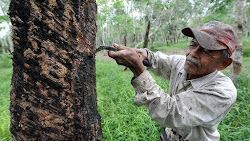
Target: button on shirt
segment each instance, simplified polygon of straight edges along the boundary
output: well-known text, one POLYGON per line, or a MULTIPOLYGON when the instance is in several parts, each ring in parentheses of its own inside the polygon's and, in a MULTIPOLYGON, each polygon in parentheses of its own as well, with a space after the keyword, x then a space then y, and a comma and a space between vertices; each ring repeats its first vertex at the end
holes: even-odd
POLYGON ((184 71, 185 56, 179 56, 177 55, 169 56, 159 52, 154 53, 148 50, 148 58, 152 65, 149 69, 155 74, 168 80, 169 82, 169 92, 167 93, 156 84, 150 73, 146 70, 131 82, 135 90, 136 95, 134 101, 139 106, 144 105, 146 108, 150 117, 164 127, 174 129, 184 140, 197 141, 217 141, 220 137, 217 127, 220 122, 226 115, 229 112, 236 100, 237 92, 235 87, 230 78, 229 78, 219 71, 215 71, 205 76, 196 79, 186 80, 187 74, 185 70, 184 71))

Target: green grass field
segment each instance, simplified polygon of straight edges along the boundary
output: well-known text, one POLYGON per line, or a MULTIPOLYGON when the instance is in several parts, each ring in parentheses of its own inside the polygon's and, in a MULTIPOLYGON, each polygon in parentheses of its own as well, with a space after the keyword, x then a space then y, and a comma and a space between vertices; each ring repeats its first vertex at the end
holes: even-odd
MULTIPOLYGON (((135 141, 139 140, 144 141, 153 140, 158 140, 163 128, 149 118, 144 107, 138 107, 133 103, 134 95, 134 91, 130 83, 133 74, 128 70, 123 72, 124 67, 116 65, 116 63, 103 60, 97 60, 96 67, 98 102, 98 110, 102 117, 102 128, 104 137, 103 141, 122 140, 135 141)), ((242 75, 236 85, 238 92, 237 101, 233 108, 227 116, 221 123, 219 126, 219 133, 220 131, 222 141, 227 141, 231 140, 236 141, 250 141, 250 103, 250 95, 249 97, 250 89, 250 74, 249 70, 250 64, 250 38, 244 41, 246 56, 244 53, 242 75), (249 50, 249 57, 247 54, 249 50)), ((9 131, 10 117, 9 108, 10 100, 10 84, 12 72, 10 57, 5 57, 1 56, 0 63, 0 141, 10 140, 11 138, 9 131)), ((168 83, 164 80, 153 75, 157 82, 163 89, 168 90, 168 83)), ((183 46, 188 44, 188 42, 182 42, 180 45, 176 44, 176 48, 183 49, 183 46)), ((170 46, 163 50, 161 46, 159 50, 165 51, 171 50, 170 46)), ((224 73, 229 74, 228 69, 224 73)))
POLYGON ((10 103, 10 85, 12 72, 11 63, 8 58, 1 61, 0 62, 0 141, 10 140, 11 139, 9 131, 10 117, 9 107, 10 103), (3 63, 4 62, 6 63, 3 63))

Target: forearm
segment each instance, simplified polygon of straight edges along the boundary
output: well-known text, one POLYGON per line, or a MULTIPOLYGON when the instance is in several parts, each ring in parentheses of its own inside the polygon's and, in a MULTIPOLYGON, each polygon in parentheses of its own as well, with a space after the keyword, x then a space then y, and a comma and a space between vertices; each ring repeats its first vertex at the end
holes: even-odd
POLYGON ((169 77, 171 73, 172 64, 171 59, 171 57, 160 52, 156 52, 156 53, 151 51, 147 49, 147 58, 149 62, 151 65, 147 67, 150 70, 156 75, 167 79, 169 80, 169 77))
POLYGON ((168 117, 172 117, 170 112, 172 111, 171 108, 174 105, 176 105, 174 99, 169 96, 169 95, 165 93, 165 91, 158 86, 155 82, 151 75, 146 71, 144 71, 140 76, 132 81, 132 85, 134 86, 136 93, 134 101, 138 106, 140 106, 144 105, 147 109, 149 116, 158 123, 166 128, 168 125, 172 125, 173 120, 169 120, 168 122, 165 122, 168 117))
POLYGON ((138 66, 137 68, 131 67, 130 69, 133 73, 134 74, 134 78, 138 77, 145 69, 144 66, 138 66))

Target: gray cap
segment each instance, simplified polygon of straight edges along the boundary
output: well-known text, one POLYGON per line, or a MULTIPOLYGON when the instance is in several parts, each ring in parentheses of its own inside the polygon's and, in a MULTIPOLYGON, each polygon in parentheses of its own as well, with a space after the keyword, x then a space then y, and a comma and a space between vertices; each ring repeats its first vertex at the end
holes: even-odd
POLYGON ((220 50, 227 49, 228 52, 231 56, 233 53, 238 45, 237 40, 237 36, 233 29, 230 25, 226 24, 216 21, 212 21, 210 22, 205 24, 200 28, 202 29, 197 30, 189 27, 182 29, 182 33, 187 36, 195 38, 202 47, 207 49, 210 50, 220 50))

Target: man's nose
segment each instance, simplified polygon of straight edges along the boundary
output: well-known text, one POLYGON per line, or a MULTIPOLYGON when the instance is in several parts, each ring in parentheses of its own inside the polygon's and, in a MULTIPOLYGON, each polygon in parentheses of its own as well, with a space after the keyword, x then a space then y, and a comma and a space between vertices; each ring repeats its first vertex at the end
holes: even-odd
POLYGON ((191 49, 190 55, 192 55, 192 57, 196 57, 196 59, 199 54, 201 49, 201 46, 200 45, 196 45, 198 46, 192 50, 191 49))

